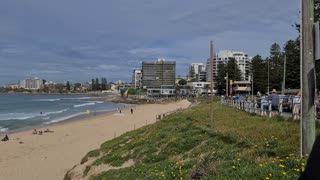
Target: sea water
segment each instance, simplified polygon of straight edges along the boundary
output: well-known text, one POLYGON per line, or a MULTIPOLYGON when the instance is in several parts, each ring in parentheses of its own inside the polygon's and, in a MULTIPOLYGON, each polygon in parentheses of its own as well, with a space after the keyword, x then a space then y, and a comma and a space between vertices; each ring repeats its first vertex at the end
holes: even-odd
POLYGON ((93 97, 86 95, 40 95, 18 94, 0 94, 0 132, 4 133, 8 131, 26 128, 36 126, 49 124, 54 123, 68 119, 78 116, 83 115, 89 110, 92 114, 102 112, 106 112, 110 111, 115 110, 124 106, 124 104, 119 103, 105 102, 97 100, 93 101, 89 100, 93 97))

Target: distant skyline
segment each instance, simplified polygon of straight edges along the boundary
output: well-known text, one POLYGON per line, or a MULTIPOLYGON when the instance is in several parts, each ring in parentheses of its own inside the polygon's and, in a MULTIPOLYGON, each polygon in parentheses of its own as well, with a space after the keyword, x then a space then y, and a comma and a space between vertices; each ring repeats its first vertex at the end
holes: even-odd
POLYGON ((93 78, 99 77, 105 77, 110 81, 122 80, 130 81, 133 68, 141 68, 141 61, 163 58, 177 62, 177 75, 187 76, 189 63, 205 63, 209 55, 209 41, 214 40, 214 52, 226 49, 245 52, 250 56, 261 55, 265 57, 269 55, 270 46, 276 42, 282 47, 287 40, 296 38, 299 33, 291 26, 299 21, 299 8, 300 2, 296 0, 285 0, 281 1, 273 0, 264 1, 260 0, 231 0, 227 1, 211 0, 196 1, 192 0, 163 0, 159 1, 151 0, 104 0, 35 0, 31 1, 1 0, 0 8, 0 85, 15 82, 21 79, 37 77, 56 82, 78 82, 89 81, 93 78))

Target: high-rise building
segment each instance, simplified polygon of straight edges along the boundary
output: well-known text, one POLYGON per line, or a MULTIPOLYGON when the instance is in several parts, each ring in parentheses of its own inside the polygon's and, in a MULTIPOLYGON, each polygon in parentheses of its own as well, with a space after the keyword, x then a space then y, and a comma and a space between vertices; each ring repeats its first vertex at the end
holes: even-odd
POLYGON ((163 59, 159 59, 156 61, 149 62, 145 61, 142 64, 142 84, 143 88, 148 89, 148 94, 151 95, 173 95, 174 93, 175 82, 176 72, 176 62, 174 61, 166 61, 163 59))
POLYGON ((133 70, 132 83, 132 88, 138 89, 136 88, 141 88, 142 82, 141 84, 142 80, 142 73, 141 69, 135 69, 133 70))
POLYGON ((35 79, 30 79, 20 80, 19 83, 19 88, 29 89, 33 90, 31 89, 40 89, 43 84, 43 80, 38 78, 33 78, 35 79))
POLYGON ((206 81, 206 65, 205 65, 202 63, 192 63, 190 66, 189 72, 189 76, 193 81, 204 82, 206 81))
MULTIPOLYGON (((250 74, 247 72, 249 72, 251 67, 250 66, 251 60, 252 58, 247 55, 247 54, 243 52, 227 50, 222 50, 224 51, 219 51, 219 52, 215 54, 214 59, 215 64, 213 66, 213 70, 214 84, 216 84, 217 75, 218 71, 218 64, 220 63, 227 64, 227 62, 231 59, 229 58, 233 58, 236 60, 239 70, 240 68, 241 74, 241 79, 244 80, 250 80, 250 74)), ((207 82, 210 82, 210 59, 208 59, 207 64, 207 82)))
POLYGON ((190 65, 189 72, 189 77, 192 79, 196 79, 196 77, 199 73, 199 66, 203 66, 205 64, 201 63, 193 63, 190 65))

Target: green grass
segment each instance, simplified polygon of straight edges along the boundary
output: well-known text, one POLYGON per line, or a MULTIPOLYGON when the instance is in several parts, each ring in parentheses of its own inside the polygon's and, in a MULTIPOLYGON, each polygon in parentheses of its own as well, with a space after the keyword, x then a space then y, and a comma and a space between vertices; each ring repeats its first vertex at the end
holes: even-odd
POLYGON ((210 105, 208 100, 202 99, 201 104, 193 108, 177 114, 168 116, 164 119, 154 124, 126 133, 119 137, 106 142, 101 145, 100 149, 89 152, 84 158, 83 163, 90 157, 98 157, 91 165, 86 168, 84 175, 90 170, 90 166, 97 166, 103 164, 109 164, 115 167, 121 167, 125 161, 132 160, 135 162, 134 166, 104 172, 89 178, 94 180, 103 179, 187 179, 191 178, 210 179, 266 179, 266 177, 273 179, 297 179, 303 169, 305 161, 299 156, 299 122, 290 122, 277 117, 270 119, 257 116, 235 109, 224 106, 217 103, 214 104, 214 129, 211 128, 210 117, 210 105))

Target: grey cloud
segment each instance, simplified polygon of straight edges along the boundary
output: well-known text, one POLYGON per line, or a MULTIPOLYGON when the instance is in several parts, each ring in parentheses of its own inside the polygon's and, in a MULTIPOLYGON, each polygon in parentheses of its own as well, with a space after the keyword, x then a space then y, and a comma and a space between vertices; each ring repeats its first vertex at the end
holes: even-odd
POLYGON ((140 62, 146 60, 152 60, 163 57, 168 59, 177 61, 177 74, 182 74, 188 72, 188 63, 201 60, 205 62, 209 54, 209 40, 214 38, 215 50, 226 49, 242 50, 252 55, 258 54, 267 55, 271 44, 275 42, 282 44, 287 40, 297 37, 297 32, 289 26, 298 21, 299 0, 286 0, 282 1, 274 0, 263 1, 259 0, 231 0, 227 1, 211 0, 196 1, 192 0, 163 0, 159 1, 141 0, 132 1, 128 0, 111 0, 107 1, 95 0, 90 1, 84 0, 35 0, 31 1, 3 0, 0 4, 0 50, 1 74, 6 76, 0 76, 0 85, 9 80, 14 82, 19 78, 30 75, 30 69, 34 70, 32 75, 40 74, 49 80, 58 81, 68 79, 79 80, 86 80, 98 76, 106 76, 111 80, 117 80, 121 78, 128 80, 133 68, 139 67, 140 62), (53 73, 57 71, 62 73, 53 73))

